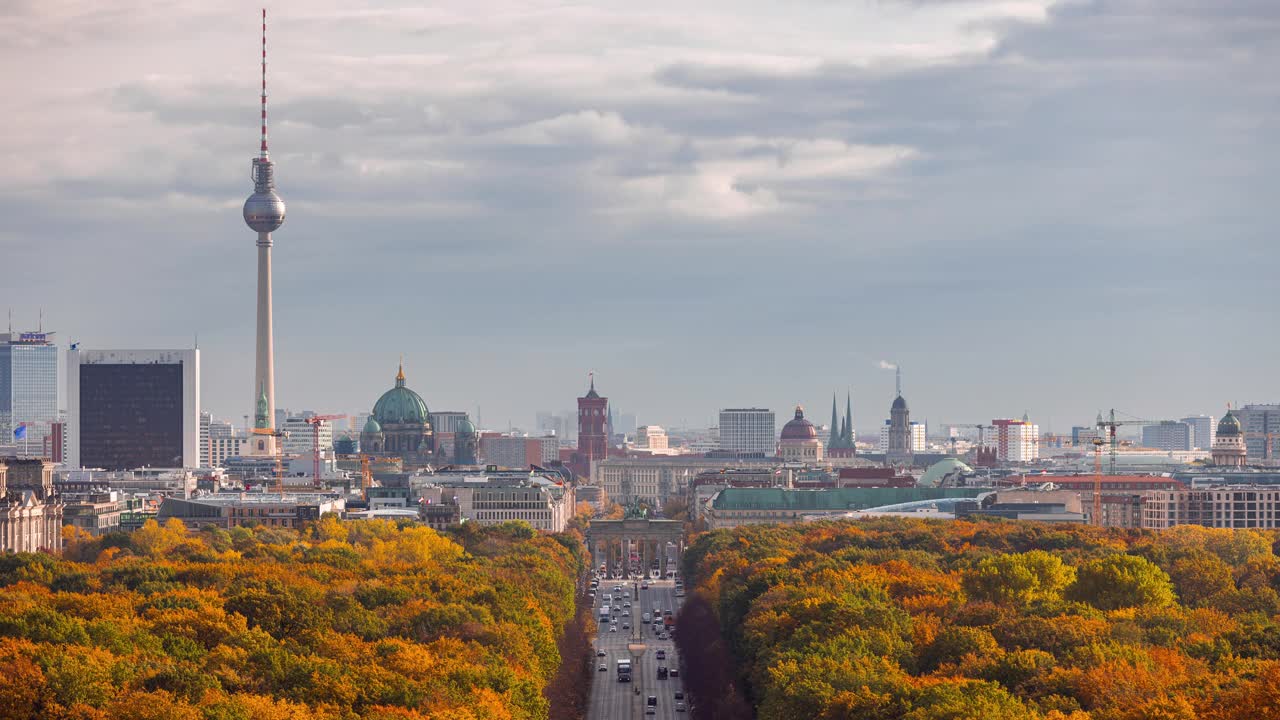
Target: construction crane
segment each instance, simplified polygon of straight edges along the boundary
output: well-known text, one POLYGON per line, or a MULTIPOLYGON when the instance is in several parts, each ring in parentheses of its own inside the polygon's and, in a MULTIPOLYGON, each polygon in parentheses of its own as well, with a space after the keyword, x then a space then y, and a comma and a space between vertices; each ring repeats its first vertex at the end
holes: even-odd
MULTIPOLYGON (((952 423, 939 423, 944 427, 949 427, 977 429, 977 447, 980 449, 985 447, 984 438, 984 431, 995 428, 990 424, 952 423)), ((957 438, 951 437, 950 441, 954 454, 957 438)))
MULTIPOLYGON (((283 481, 282 447, 280 443, 276 443, 274 455, 275 461, 276 492, 283 494, 284 490, 283 481)), ((262 435, 282 439, 289 437, 289 432, 278 430, 274 428, 254 428, 249 431, 255 435, 262 435)))
POLYGON ((1102 526, 1102 493, 1101 470, 1101 454, 1104 441, 1099 437, 1095 437, 1093 441, 1095 449, 1095 460, 1092 505, 1092 519, 1094 524, 1098 526, 1102 526))
POLYGON ((313 483, 314 487, 318 488, 322 487, 321 474, 321 456, 319 442, 319 435, 321 423, 332 420, 341 419, 346 419, 348 415, 317 415, 306 418, 304 421, 312 427, 313 439, 313 483))
POLYGON ((1113 475, 1116 473, 1117 439, 1116 431, 1118 427, 1128 425, 1144 426, 1151 425, 1158 425, 1162 423, 1171 421, 1142 419, 1131 416, 1121 420, 1116 419, 1117 410, 1111 409, 1105 420, 1101 412, 1098 413, 1096 424, 1102 434, 1106 435, 1105 441, 1109 446, 1109 474, 1113 475))

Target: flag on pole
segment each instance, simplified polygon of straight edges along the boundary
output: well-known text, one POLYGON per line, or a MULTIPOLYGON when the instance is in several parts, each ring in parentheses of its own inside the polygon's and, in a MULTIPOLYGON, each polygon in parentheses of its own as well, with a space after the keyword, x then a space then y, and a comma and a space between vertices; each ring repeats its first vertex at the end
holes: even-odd
POLYGON ((26 424, 21 424, 16 428, 14 430, 14 435, 15 439, 24 439, 26 436, 26 424))

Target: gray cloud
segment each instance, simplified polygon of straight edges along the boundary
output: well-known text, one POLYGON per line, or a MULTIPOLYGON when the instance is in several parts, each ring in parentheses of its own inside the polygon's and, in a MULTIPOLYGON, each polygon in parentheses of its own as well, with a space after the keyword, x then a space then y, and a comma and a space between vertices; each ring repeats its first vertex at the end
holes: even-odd
MULTIPOLYGON (((891 356, 908 368, 913 410, 954 420, 1032 409, 1063 419, 1110 404, 1150 416, 1215 408, 1218 397, 1251 395, 1279 349, 1239 307, 1269 307, 1271 168, 1275 162, 1278 9, 1271 3, 1120 0, 1057 3, 1042 13, 1037 3, 904 2, 709 5, 698 11, 495 6, 483 14, 450 2, 427 10, 392 5, 356 12, 321 3, 273 10, 272 147, 290 217, 277 242, 277 317, 283 403, 346 411, 366 406, 387 381, 385 367, 403 350, 423 368, 419 388, 430 401, 527 421, 533 409, 567 406, 587 365, 602 370, 617 401, 658 423, 709 416, 720 403, 810 401, 833 385, 855 385, 871 426, 892 392, 874 359, 891 356), (1223 378, 1185 344, 1212 322, 1216 332, 1248 338, 1236 377, 1223 378), (1108 377, 1084 376, 1108 347, 1108 377), (856 368, 838 360, 847 349, 867 353, 856 368), (794 374, 797 352, 809 366, 794 374)), ((57 270, 17 277, 9 303, 38 298, 72 335, 96 345, 177 343, 200 329, 215 411, 238 417, 251 330, 252 241, 238 216, 256 136, 254 72, 254 22, 190 4, 142 13, 8 4, 8 27, 29 39, 0 45, 0 66, 17 58, 45 64, 51 79, 13 116, 0 156, 10 173, 0 177, 0 252, 11 262, 57 270)), ((12 75, 2 75, 12 97, 25 90, 12 75)))

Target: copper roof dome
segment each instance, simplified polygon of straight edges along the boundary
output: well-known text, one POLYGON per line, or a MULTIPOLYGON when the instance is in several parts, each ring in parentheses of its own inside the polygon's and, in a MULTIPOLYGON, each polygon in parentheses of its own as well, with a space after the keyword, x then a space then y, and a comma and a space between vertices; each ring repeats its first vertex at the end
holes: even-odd
POLYGON ((781 434, 781 440, 809 440, 818 438, 817 431, 813 424, 804 418, 802 406, 797 406, 795 412, 795 417, 784 425, 781 434))

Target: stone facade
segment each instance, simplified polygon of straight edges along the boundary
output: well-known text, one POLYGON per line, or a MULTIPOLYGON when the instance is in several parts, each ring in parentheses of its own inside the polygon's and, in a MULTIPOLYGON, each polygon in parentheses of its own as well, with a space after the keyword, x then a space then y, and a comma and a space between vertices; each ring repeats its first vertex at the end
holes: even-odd
POLYGON ((16 552, 61 551, 61 535, 64 507, 61 497, 53 485, 53 463, 41 459, 9 457, 0 459, 0 551, 16 552))

